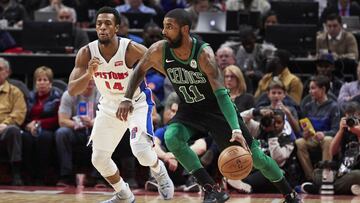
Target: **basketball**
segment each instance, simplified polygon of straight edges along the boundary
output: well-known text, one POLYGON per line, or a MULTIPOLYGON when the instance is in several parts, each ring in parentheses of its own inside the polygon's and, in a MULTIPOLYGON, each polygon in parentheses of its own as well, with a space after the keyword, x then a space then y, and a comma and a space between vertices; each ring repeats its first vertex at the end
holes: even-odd
POLYGON ((253 166, 253 161, 250 153, 240 146, 230 146, 222 151, 218 159, 218 167, 220 171, 223 176, 229 179, 237 180, 241 180, 247 177, 251 171, 253 166))

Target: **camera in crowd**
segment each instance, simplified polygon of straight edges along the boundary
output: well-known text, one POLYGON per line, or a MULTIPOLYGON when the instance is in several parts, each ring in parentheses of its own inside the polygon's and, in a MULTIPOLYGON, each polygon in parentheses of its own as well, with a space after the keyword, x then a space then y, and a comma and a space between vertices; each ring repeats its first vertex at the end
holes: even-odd
POLYGON ((357 117, 353 116, 350 116, 346 118, 346 122, 347 126, 352 127, 353 127, 358 124, 359 124, 359 121, 357 117))
POLYGON ((353 142, 355 141, 348 143, 345 147, 345 156, 340 166, 338 175, 341 176, 344 174, 349 173, 352 169, 356 168, 356 166, 360 164, 360 146, 359 142, 353 142))

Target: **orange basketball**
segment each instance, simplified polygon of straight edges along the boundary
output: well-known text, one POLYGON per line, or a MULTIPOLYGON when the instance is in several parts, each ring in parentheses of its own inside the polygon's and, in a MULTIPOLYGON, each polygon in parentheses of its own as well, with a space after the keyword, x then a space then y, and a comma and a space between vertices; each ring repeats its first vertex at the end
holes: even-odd
POLYGON ((223 176, 229 179, 237 180, 241 180, 247 177, 251 171, 253 166, 253 161, 250 153, 240 146, 230 146, 222 151, 218 159, 218 167, 220 171, 223 176))

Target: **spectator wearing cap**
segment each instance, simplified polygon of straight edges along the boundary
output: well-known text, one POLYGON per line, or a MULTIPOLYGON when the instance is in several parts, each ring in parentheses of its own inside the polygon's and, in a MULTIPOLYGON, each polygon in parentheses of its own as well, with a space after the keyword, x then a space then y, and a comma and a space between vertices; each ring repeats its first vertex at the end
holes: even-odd
MULTIPOLYGON (((337 97, 343 84, 343 81, 334 74, 335 68, 335 60, 333 54, 329 53, 322 53, 318 55, 316 62, 316 75, 322 75, 327 77, 330 81, 330 88, 328 93, 329 93, 333 94, 337 99, 337 97)), ((305 84, 303 95, 307 95, 309 92, 309 88, 310 80, 308 80, 305 84)))
POLYGON ((343 30, 342 25, 342 20, 340 16, 336 14, 330 14, 326 19, 325 23, 326 31, 318 35, 316 43, 316 47, 317 53, 324 51, 328 52, 333 54, 335 59, 343 59, 358 60, 358 48, 357 44, 356 39, 352 33, 347 31, 343 30))

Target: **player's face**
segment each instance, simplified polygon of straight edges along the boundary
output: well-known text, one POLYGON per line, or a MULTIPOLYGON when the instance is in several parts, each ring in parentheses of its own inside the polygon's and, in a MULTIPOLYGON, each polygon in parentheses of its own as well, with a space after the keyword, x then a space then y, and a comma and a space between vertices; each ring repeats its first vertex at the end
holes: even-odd
POLYGON ((104 44, 108 44, 110 43, 112 38, 116 35, 117 31, 118 31, 119 25, 116 25, 115 17, 113 14, 109 13, 102 13, 98 15, 96 22, 96 30, 98 38, 100 43, 104 44))
POLYGON ((163 23, 164 27, 162 33, 165 39, 168 41, 170 49, 171 48, 177 48, 181 46, 183 36, 182 34, 180 25, 172 18, 169 18, 165 17, 163 23))

